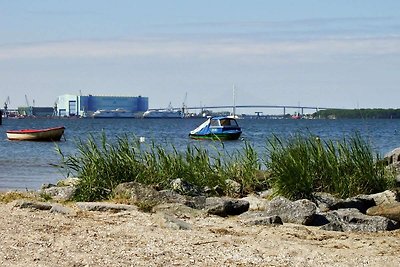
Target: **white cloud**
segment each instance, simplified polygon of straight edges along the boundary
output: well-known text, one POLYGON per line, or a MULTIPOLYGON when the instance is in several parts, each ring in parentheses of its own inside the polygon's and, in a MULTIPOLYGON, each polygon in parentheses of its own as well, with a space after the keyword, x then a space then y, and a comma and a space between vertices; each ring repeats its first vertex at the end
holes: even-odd
POLYGON ((332 55, 363 55, 367 56, 400 54, 400 37, 395 36, 383 38, 337 38, 327 39, 280 41, 255 41, 232 39, 223 39, 211 41, 197 41, 157 39, 102 41, 93 40, 85 41, 72 41, 37 43, 0 46, 0 60, 14 60, 54 58, 98 58, 131 57, 167 57, 218 58, 229 57, 244 58, 249 57, 254 58, 267 56, 272 57, 289 56, 298 60, 304 58, 315 58, 332 55))

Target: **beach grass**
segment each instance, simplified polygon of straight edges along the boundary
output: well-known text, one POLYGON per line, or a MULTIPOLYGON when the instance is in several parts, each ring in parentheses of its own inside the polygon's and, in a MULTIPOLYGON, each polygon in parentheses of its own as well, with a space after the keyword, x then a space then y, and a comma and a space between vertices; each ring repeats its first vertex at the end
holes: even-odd
POLYGON ((241 196, 271 188, 275 194, 284 196, 290 199, 311 198, 313 192, 321 191, 328 192, 340 197, 345 197, 382 191, 394 185, 394 175, 388 171, 379 155, 373 153, 370 145, 357 134, 351 137, 336 141, 329 140, 324 141, 311 134, 295 134, 291 137, 284 139, 275 135, 268 137, 265 156, 261 156, 249 142, 242 142, 236 150, 228 152, 220 141, 207 148, 195 145, 187 145, 186 150, 179 150, 171 144, 141 143, 137 137, 121 136, 111 143, 103 133, 99 139, 92 135, 85 140, 77 140, 77 152, 72 155, 66 155, 58 148, 61 159, 59 166, 65 170, 67 175, 72 175, 81 178, 74 199, 78 201, 91 201, 108 199, 116 185, 126 182, 137 182, 150 185, 160 189, 169 189, 173 180, 179 178, 198 188, 207 188, 216 195, 241 196), (241 187, 233 190, 227 180, 235 181, 241 187))
POLYGON ((367 194, 379 192, 385 190, 394 186, 395 180, 393 172, 387 169, 381 157, 372 151, 372 146, 362 138, 360 134, 356 133, 352 136, 335 141, 331 140, 324 141, 312 134, 303 135, 298 133, 285 140, 275 135, 268 139, 268 156, 265 164, 270 172, 270 184, 276 194, 285 196, 291 199, 311 198, 313 192, 328 192, 342 198, 350 197, 360 194, 367 194))

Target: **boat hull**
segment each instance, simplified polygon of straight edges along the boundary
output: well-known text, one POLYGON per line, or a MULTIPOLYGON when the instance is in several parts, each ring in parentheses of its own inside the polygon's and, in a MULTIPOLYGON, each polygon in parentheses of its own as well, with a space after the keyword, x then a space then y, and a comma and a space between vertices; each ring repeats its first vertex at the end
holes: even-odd
POLYGON ((201 134, 189 134, 189 137, 193 139, 200 140, 238 140, 241 134, 241 132, 236 132, 232 133, 219 133, 201 134))
POLYGON ((6 132, 8 140, 29 141, 60 141, 62 136, 64 133, 65 127, 55 127, 57 128, 52 128, 36 130, 34 129, 15 130, 11 130, 6 132))

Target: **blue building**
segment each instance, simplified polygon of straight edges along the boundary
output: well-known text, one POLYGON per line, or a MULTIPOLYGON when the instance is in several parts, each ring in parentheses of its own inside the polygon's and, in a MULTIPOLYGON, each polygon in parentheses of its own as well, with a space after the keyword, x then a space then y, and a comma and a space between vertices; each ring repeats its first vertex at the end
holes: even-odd
POLYGON ((126 114, 131 114, 142 113, 148 110, 148 97, 144 97, 140 96, 136 97, 124 96, 99 96, 89 95, 85 96, 71 95, 66 94, 58 97, 57 101, 56 112, 57 116, 73 116, 90 117, 94 116, 101 111, 111 113, 117 111, 121 113, 122 110, 126 114))

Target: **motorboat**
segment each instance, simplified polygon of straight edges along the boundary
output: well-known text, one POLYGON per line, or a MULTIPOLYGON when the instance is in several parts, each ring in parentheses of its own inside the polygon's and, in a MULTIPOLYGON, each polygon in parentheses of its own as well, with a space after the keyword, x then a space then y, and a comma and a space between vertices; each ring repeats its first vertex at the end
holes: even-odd
POLYGON ((239 139, 240 135, 241 135, 242 131, 237 122, 234 118, 227 116, 219 116, 217 117, 210 117, 203 123, 195 129, 189 132, 189 137, 193 139, 203 139, 224 140, 235 140, 239 139))
POLYGON ((65 127, 61 126, 62 127, 57 127, 42 129, 30 129, 14 130, 10 130, 6 131, 7 137, 10 140, 31 141, 60 141, 61 138, 64 133, 65 127))

